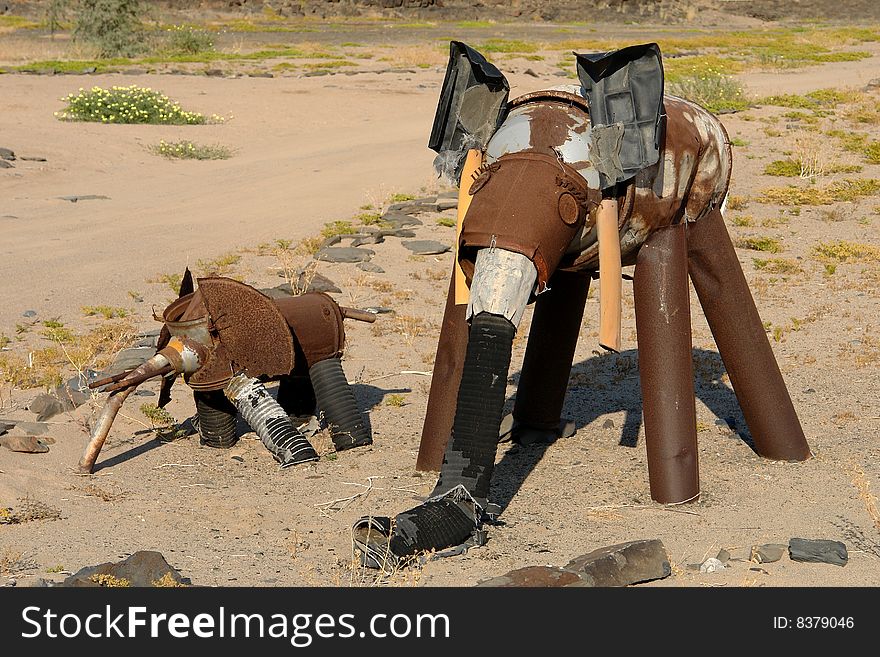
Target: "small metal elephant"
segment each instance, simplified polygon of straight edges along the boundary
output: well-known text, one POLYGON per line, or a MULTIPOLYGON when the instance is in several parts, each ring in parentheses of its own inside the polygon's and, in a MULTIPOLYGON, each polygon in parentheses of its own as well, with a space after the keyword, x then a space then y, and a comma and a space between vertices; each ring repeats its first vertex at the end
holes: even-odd
POLYGON ((374 322, 375 314, 340 307, 325 293, 313 293, 273 300, 252 287, 225 277, 200 278, 197 291, 193 287, 192 277, 187 269, 178 298, 157 319, 164 322, 156 355, 134 370, 93 382, 89 387, 103 389, 110 394, 92 432, 91 439, 79 464, 79 472, 90 473, 116 416, 127 396, 141 383, 156 376, 164 376, 158 406, 168 403, 172 384, 179 374, 193 390, 202 443, 212 447, 231 447, 237 440, 235 429, 239 412, 283 468, 320 458, 289 417, 313 413, 317 407, 328 424, 335 449, 342 450, 373 443, 367 417, 360 411, 342 368, 341 359, 344 343, 343 318, 348 317, 374 322), (278 400, 272 397, 262 382, 279 379, 278 400))

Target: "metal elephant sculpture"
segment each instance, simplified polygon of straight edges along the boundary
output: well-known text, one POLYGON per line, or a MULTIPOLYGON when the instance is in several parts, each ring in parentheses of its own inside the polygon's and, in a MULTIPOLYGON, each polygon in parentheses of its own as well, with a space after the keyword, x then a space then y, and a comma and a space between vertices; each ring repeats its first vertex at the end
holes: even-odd
POLYGON ((103 388, 110 394, 93 429, 91 439, 79 464, 79 472, 90 473, 116 416, 128 395, 141 383, 156 376, 164 376, 158 406, 163 407, 170 399, 171 386, 179 374, 193 390, 202 443, 212 447, 230 447, 236 443, 236 423, 239 412, 283 468, 319 459, 317 452, 289 417, 314 413, 316 406, 328 424, 334 445, 338 451, 373 443, 367 417, 360 411, 342 368, 341 359, 344 343, 343 317, 374 321, 375 314, 339 307, 333 299, 321 292, 273 300, 248 285, 223 277, 202 278, 196 291, 188 269, 177 298, 157 319, 164 322, 156 355, 134 370, 90 383, 90 388, 103 388), (279 380, 277 400, 270 395, 263 381, 279 380))
POLYGON ((662 59, 655 43, 594 55, 577 55, 579 83, 530 93, 507 101, 508 83, 498 70, 467 45, 454 41, 430 145, 439 152, 435 165, 450 177, 460 176, 460 220, 456 260, 437 351, 417 470, 440 470, 439 482, 426 502, 393 518, 369 517, 354 523, 353 540, 367 566, 382 567, 421 552, 483 543, 482 522, 491 516, 489 497, 514 336, 527 303, 535 305, 513 412, 514 441, 555 440, 591 278, 598 273, 600 282, 600 345, 618 351, 621 265, 634 265, 634 296, 651 498, 662 503, 688 502, 700 497, 688 279, 690 275, 759 454, 770 459, 806 460, 811 454, 722 218, 732 164, 730 141, 720 121, 698 105, 663 93, 662 59))

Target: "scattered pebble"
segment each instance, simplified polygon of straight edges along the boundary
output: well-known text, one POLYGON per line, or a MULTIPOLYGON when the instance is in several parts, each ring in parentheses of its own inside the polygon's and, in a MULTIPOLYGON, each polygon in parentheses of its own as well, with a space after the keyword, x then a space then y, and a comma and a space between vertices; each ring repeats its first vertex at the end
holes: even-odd
POLYGON ((26 311, 22 313, 22 316, 27 318, 34 317, 37 315, 37 311, 33 310, 26 310, 26 311))
POLYGON ((529 68, 527 68, 522 74, 527 75, 538 78, 539 76, 533 69, 529 68))
POLYGON ((602 428, 607 429, 612 429, 616 426, 615 425, 613 420, 609 418, 610 419, 606 419, 603 423, 602 428))
POLYGON ((700 573, 711 573, 720 571, 727 567, 726 565, 718 559, 710 557, 703 562, 700 566, 700 573))
POLYGON ((5 435, 0 438, 0 445, 12 451, 24 453, 46 453, 50 449, 34 436, 28 435, 5 435))
POLYGON ((785 553, 787 546, 783 544, 764 544, 766 545, 753 546, 750 560, 757 563, 771 563, 779 561, 785 553))
POLYGON ((363 271, 371 273, 385 273, 385 270, 377 264, 370 262, 361 262, 357 264, 357 268, 363 271))

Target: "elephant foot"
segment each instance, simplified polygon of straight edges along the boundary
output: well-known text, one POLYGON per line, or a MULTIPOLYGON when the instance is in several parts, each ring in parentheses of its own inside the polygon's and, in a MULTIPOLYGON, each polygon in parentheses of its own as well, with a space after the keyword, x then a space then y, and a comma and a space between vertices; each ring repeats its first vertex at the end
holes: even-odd
POLYGON ((390 572, 407 566, 431 553, 433 558, 465 553, 468 548, 485 544, 487 535, 481 527, 483 511, 463 486, 459 485, 445 494, 430 498, 419 506, 399 514, 395 518, 369 516, 360 519, 352 526, 352 537, 354 548, 360 553, 362 566, 390 572))
POLYGON ((536 444, 551 444, 557 440, 570 437, 576 433, 576 426, 574 421, 565 418, 561 419, 557 427, 549 429, 541 427, 535 427, 514 419, 513 414, 508 414, 502 420, 499 432, 499 443, 508 441, 525 446, 536 444))

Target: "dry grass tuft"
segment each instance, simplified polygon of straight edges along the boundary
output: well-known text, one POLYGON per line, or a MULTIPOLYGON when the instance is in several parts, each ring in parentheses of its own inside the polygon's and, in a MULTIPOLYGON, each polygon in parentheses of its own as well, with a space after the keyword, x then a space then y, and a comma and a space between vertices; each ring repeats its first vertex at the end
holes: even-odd
POLYGON ((852 465, 852 483, 859 492, 859 497, 864 504, 867 512, 877 530, 880 530, 880 510, 878 510, 878 499, 871 491, 871 485, 863 469, 858 465, 852 465))

